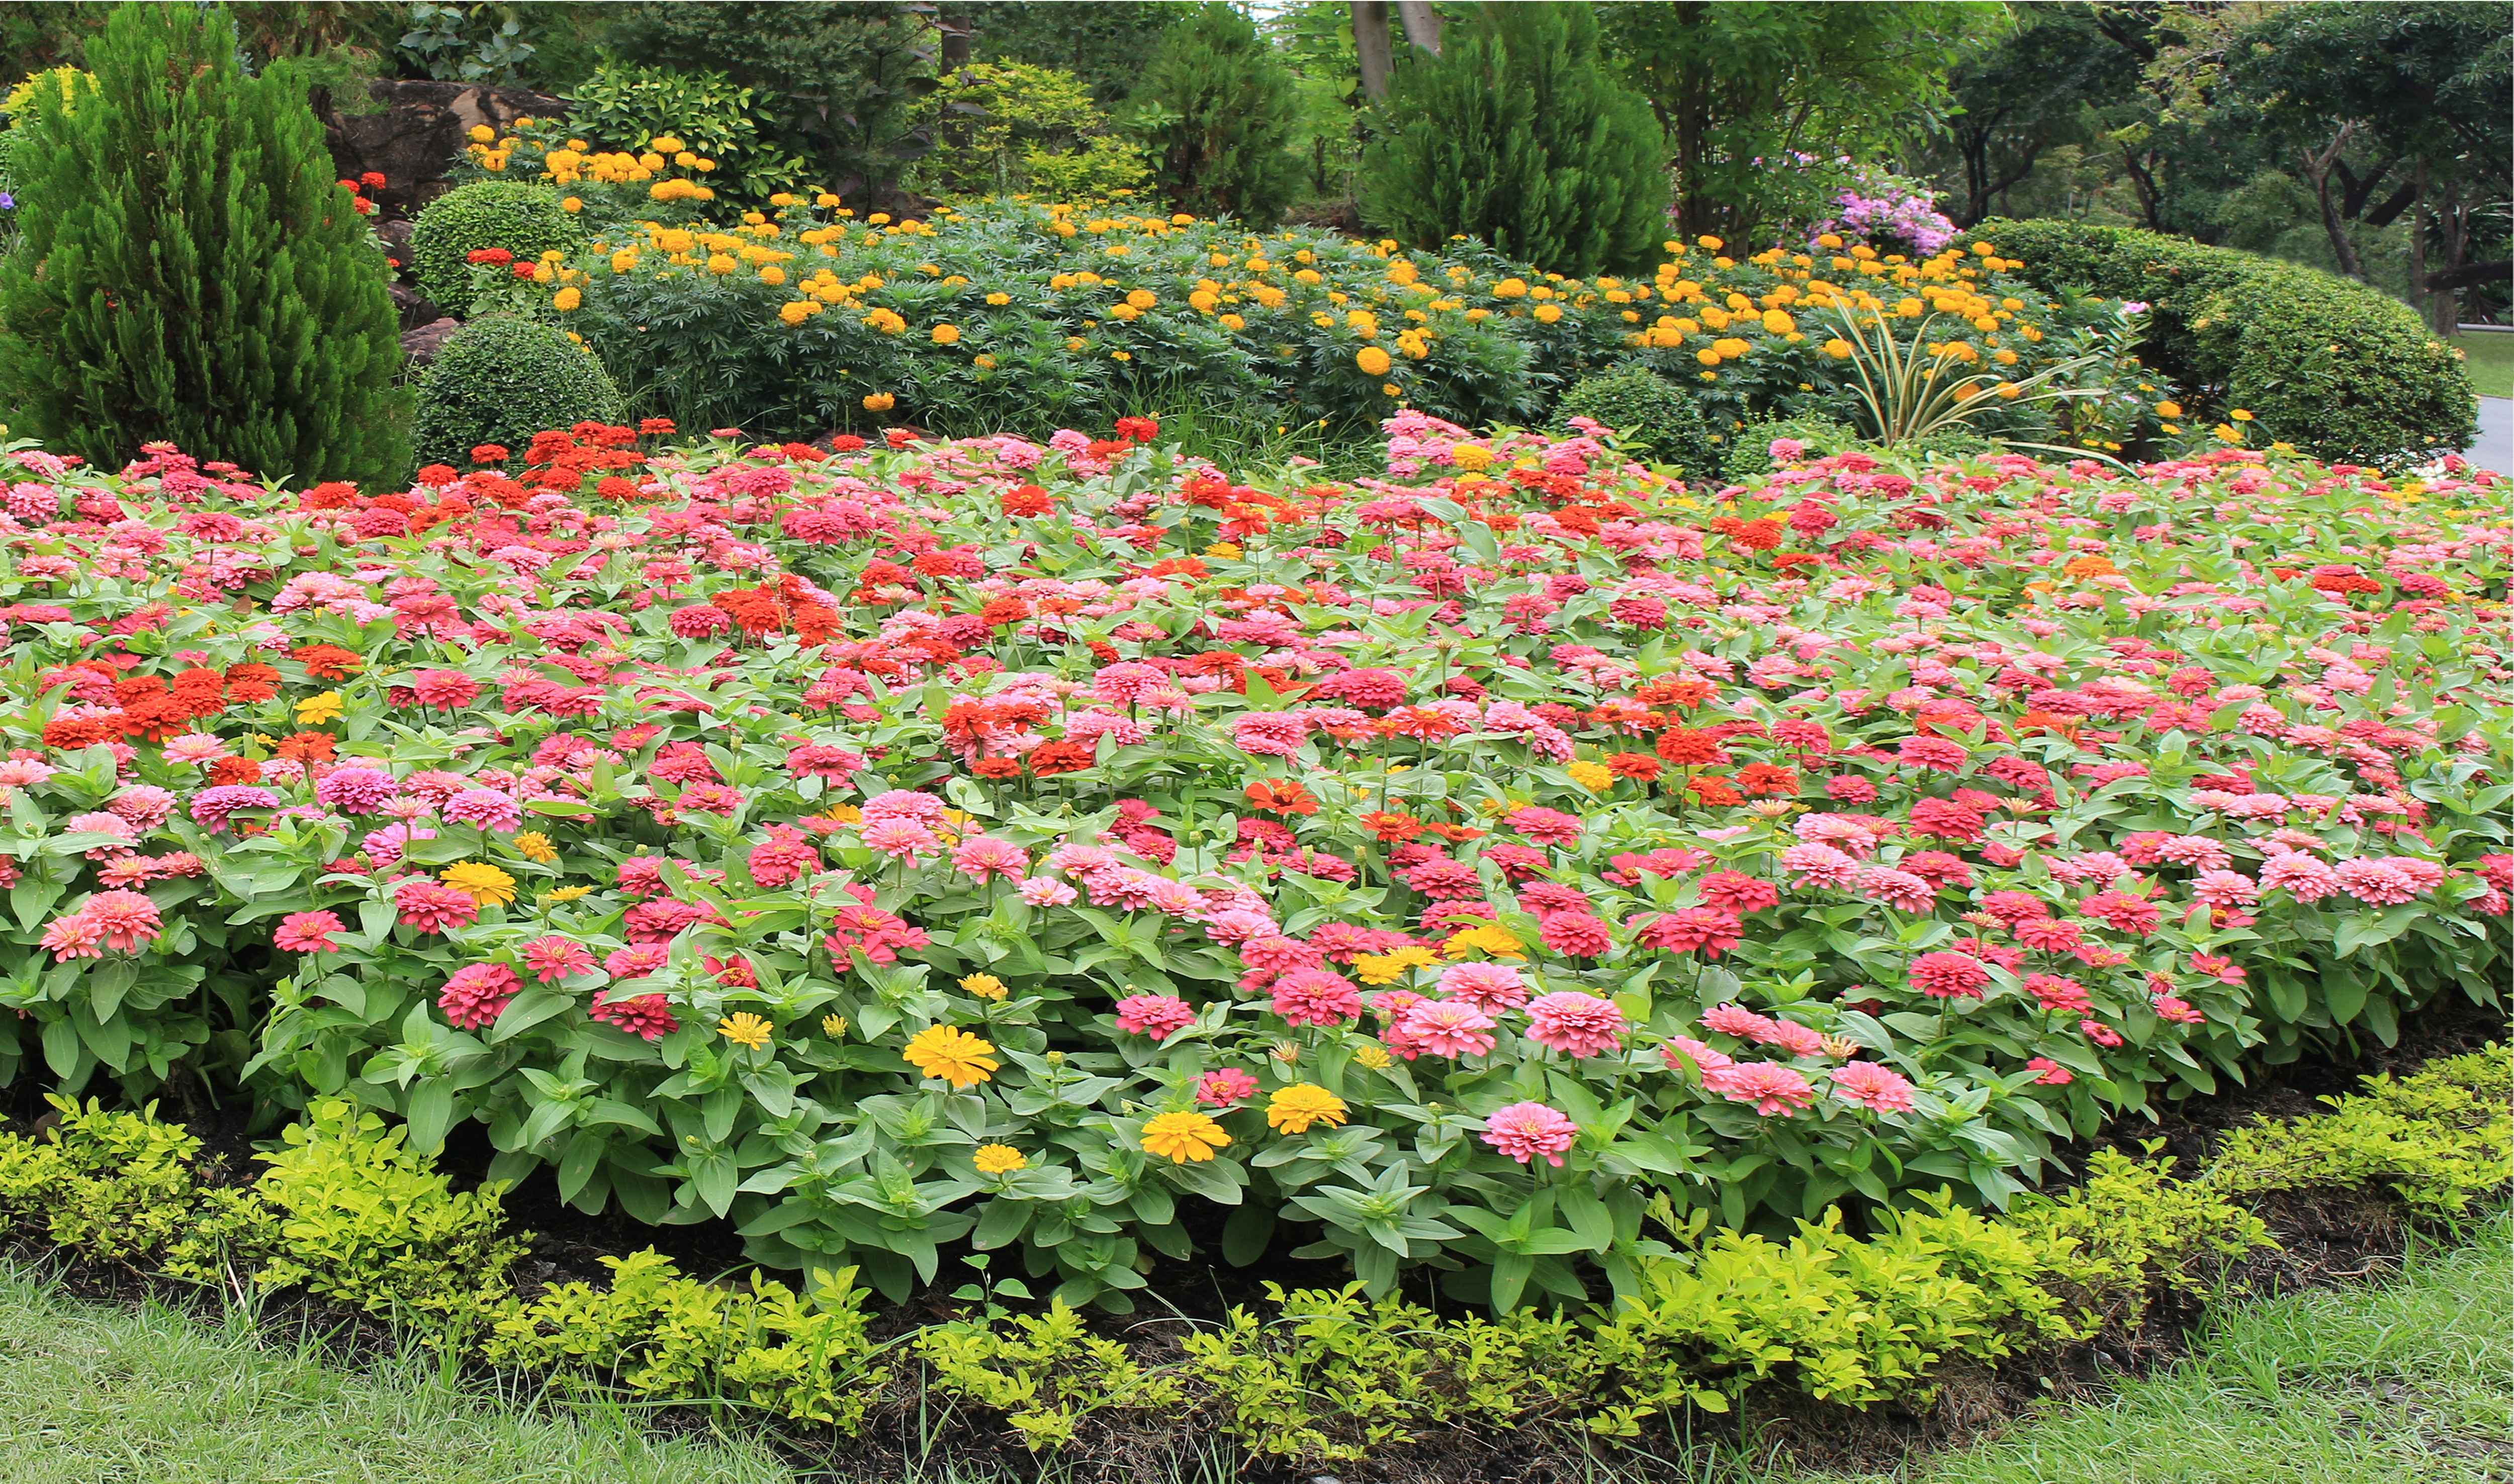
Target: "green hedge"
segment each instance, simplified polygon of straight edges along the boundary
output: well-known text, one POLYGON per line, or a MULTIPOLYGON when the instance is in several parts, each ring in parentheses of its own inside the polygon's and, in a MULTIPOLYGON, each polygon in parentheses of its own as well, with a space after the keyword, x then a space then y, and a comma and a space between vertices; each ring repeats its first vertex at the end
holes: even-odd
POLYGON ((1579 1312, 1442 1316, 1389 1295, 1271 1288, 1264 1314, 1240 1307, 1174 1346, 1101 1339, 1061 1304, 1034 1317, 984 1309, 876 1344, 852 1268, 809 1273, 801 1293, 753 1273, 746 1284, 710 1284, 651 1251, 605 1261, 612 1282, 533 1288, 517 1265, 529 1238, 502 1234, 501 1185, 463 1192, 372 1112, 320 1101, 250 1186, 218 1183, 195 1136, 154 1119, 55 1097, 56 1126, 35 1139, 0 1134, 0 1237, 43 1237, 68 1253, 227 1288, 293 1288, 418 1327, 429 1340, 502 1369, 543 1373, 570 1393, 623 1393, 643 1401, 728 1401, 849 1434, 885 1401, 996 1416, 1034 1451, 1065 1446, 1092 1413, 1123 1414, 1130 1433, 1185 1432, 1193 1412, 1253 1453, 1313 1464, 1366 1457, 1464 1426, 1483 1432, 1554 1425, 1630 1439, 1670 1425, 1685 1408, 1722 1414, 1758 1386, 1856 1406, 1926 1396, 1947 1361, 1994 1362, 2058 1342, 2128 1334, 2161 1294, 2198 1292, 2270 1238, 2244 1196, 2320 1186, 2389 1188, 2420 1215, 2451 1220, 2508 1183, 2514 1063, 2494 1046, 2331 1101, 2332 1112, 2238 1129, 2197 1176, 2175 1179, 2172 1160, 2095 1150, 2080 1187, 1985 1216, 1935 1199, 1879 1214, 1874 1232, 1855 1236, 1831 1214, 1786 1240, 1706 1228, 1702 1214, 1635 1234, 1615 1303, 1579 1312))
POLYGON ((2154 319, 2144 357, 2181 392, 2194 418, 2217 419, 2233 408, 2249 409, 2277 437, 2320 460, 2390 466, 2465 449, 2477 433, 2477 402, 2459 352, 2429 333, 2415 311, 2374 288, 2306 266, 2155 233, 2056 221, 1994 219, 1970 234, 2022 265, 2015 271, 2048 293, 2077 289, 2150 303, 2154 319))

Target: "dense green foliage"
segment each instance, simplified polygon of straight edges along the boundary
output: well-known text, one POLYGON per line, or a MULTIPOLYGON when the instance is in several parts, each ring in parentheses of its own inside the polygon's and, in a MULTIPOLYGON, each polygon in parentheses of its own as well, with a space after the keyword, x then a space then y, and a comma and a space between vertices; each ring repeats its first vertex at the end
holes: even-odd
POLYGON ((753 1273, 738 1286, 699 1282, 651 1250, 603 1261, 613 1279, 516 1292, 525 1238, 500 1236, 500 1186, 463 1192, 371 1114, 319 1103, 250 1187, 209 1181, 198 1138, 154 1118, 56 1099, 60 1126, 37 1140, 0 1135, 0 1229, 40 1233, 71 1255, 273 1290, 299 1286, 345 1306, 399 1319, 498 1368, 547 1373, 577 1393, 613 1387, 643 1402, 721 1398, 851 1434, 899 1380, 928 1386, 941 1401, 1001 1417, 1034 1451, 1071 1444, 1083 1418, 1116 1409, 1157 1427, 1197 1406, 1250 1452, 1309 1464, 1366 1458, 1456 1426, 1489 1430, 1569 1419, 1604 1436, 1642 1437, 1691 1410, 1725 1414, 1758 1385, 1856 1406, 1928 1395, 1948 1360, 1991 1363, 2054 1343, 2133 1332, 2157 1293, 2205 1289, 2268 1240, 2262 1221, 2229 1197, 2365 1182, 2377 1143, 2383 1170, 2421 1172, 2400 1189, 2419 1209, 2453 1212, 2506 1183, 2506 1104, 2514 1064, 2493 1048, 2334 1100, 2332 1112, 2239 1132, 2199 1178, 2173 1180, 2170 1162, 2098 1151, 2085 1185, 1996 1218, 1924 1199, 1857 1237, 1831 1213, 1782 1241, 1681 1223, 1632 1297, 1585 1313, 1445 1316, 1394 1296, 1270 1287, 1264 1314, 1239 1307, 1170 1354, 1095 1336, 1062 1304, 1033 1315, 989 1308, 908 1336, 917 1367, 900 1368, 872 1343, 863 1296, 848 1273, 814 1273, 802 1294, 753 1273))
POLYGON ((500 247, 528 263, 548 251, 571 251, 583 245, 583 230, 562 207, 557 192, 538 184, 505 180, 479 180, 454 189, 429 204, 413 223, 412 254, 420 291, 447 312, 462 315, 473 300, 472 272, 467 254, 500 247))
POLYGON ((1227 4, 1207 3, 1186 13, 1164 32, 1134 97, 1146 115, 1141 127, 1153 156, 1154 181, 1163 200, 1184 212, 1206 217, 1231 216, 1258 229, 1273 226, 1298 188, 1298 165, 1284 150, 1293 130, 1297 107, 1291 76, 1244 16, 1227 4))
POLYGON ((1479 238, 1502 254, 1545 270, 1578 276, 1624 271, 1649 261, 1665 232, 1666 186, 1660 132, 1642 98, 1615 82, 1599 48, 1597 22, 1586 6, 1528 3, 1482 5, 1467 26, 1450 31, 1442 56, 1401 67, 1382 115, 1390 133, 1368 157, 1364 179, 1365 213, 1414 248, 1437 249, 1456 234, 1479 238))
POLYGON ((2049 221, 1984 222, 1979 234, 2024 264, 2020 272, 2048 293, 2076 288, 2151 303, 2152 324, 2143 351, 2150 365, 2197 399, 2193 418, 2221 418, 2235 408, 2252 412, 2276 436, 2318 458, 2384 464, 2464 449, 2476 431, 2476 401, 2456 351, 2427 333, 2413 311, 2372 289, 2300 266, 2152 233, 2049 221))
POLYGON ((616 147, 643 151, 658 135, 678 139, 693 152, 716 162, 709 182, 731 201, 755 207, 773 192, 798 187, 805 173, 804 160, 762 140, 757 115, 756 89, 736 85, 720 71, 684 71, 649 65, 606 61, 568 94, 567 132, 616 147))
POLYGON ((1621 446, 1648 461, 1677 466, 1689 478, 1708 478, 1720 471, 1722 448, 1695 399, 1660 375, 1642 367, 1630 367, 1577 381, 1556 406, 1553 421, 1566 427, 1572 418, 1588 418, 1621 433, 1621 446))
POLYGON ((157 439, 279 479, 389 478, 401 464, 397 324, 381 266, 348 191, 336 184, 319 127, 288 63, 252 78, 238 68, 231 25, 219 14, 131 5, 88 50, 98 92, 71 109, 55 90, 42 90, 10 167, 23 186, 20 243, 0 266, 0 399, 17 410, 19 425, 103 465, 114 466, 157 439))
POLYGON ((619 391, 599 361, 560 330, 513 315, 496 313, 471 322, 445 342, 424 375, 413 431, 414 452, 420 462, 469 466, 474 447, 497 444, 520 458, 538 430, 570 427, 581 421, 616 421, 622 413, 619 391))

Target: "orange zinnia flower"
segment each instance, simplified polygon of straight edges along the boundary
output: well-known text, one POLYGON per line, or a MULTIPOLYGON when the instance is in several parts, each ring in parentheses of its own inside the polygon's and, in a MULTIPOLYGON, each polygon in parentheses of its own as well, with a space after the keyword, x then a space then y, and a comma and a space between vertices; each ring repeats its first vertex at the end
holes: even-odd
POLYGON ((1315 815, 1319 809, 1319 802, 1299 782, 1262 780, 1248 784, 1243 793, 1252 808, 1263 812, 1291 816, 1315 815))

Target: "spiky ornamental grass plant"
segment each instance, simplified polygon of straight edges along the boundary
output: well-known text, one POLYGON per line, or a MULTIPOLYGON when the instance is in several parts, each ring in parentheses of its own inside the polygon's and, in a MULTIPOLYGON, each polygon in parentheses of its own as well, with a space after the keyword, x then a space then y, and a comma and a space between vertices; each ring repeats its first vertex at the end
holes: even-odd
POLYGON ((400 359, 395 309, 349 191, 339 185, 303 83, 284 60, 252 77, 238 66, 232 22, 216 10, 135 4, 120 8, 88 53, 97 87, 72 106, 49 91, 19 128, 34 131, 14 158, 24 181, 21 241, 0 265, 0 397, 19 414, 20 428, 109 468, 155 439, 277 479, 386 481, 406 464, 405 421, 393 382, 400 359))

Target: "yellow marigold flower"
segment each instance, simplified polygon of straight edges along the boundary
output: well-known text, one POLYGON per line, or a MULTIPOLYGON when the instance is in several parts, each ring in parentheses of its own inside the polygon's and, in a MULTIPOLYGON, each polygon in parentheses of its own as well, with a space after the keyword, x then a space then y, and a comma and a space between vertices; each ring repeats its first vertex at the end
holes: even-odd
POLYGON ((959 986, 964 991, 984 999, 1000 1001, 1008 995, 1007 986, 996 976, 981 973, 968 976, 959 981, 959 986))
POLYGON ((2175 402, 2168 400, 2158 403, 2155 410, 2162 419, 2180 419, 2183 415, 2183 409, 2175 402))
POLYGON ((537 900, 547 904, 561 904, 578 900, 589 894, 592 889, 588 886, 572 886, 554 889, 541 894, 537 900))
POLYGON ((686 147, 683 141, 675 136, 662 135, 649 140, 648 148, 667 154, 673 154, 683 151, 686 147))
POLYGON ((902 1053, 925 1077, 946 1080, 956 1089, 987 1082, 1001 1063, 993 1056, 995 1047, 986 1040, 953 1027, 937 1024, 920 1031, 908 1042, 902 1053))
POLYGON ((1356 354, 1356 365, 1366 375, 1377 377, 1387 375, 1393 364, 1392 358, 1386 350, 1376 346, 1365 346, 1356 354))
POLYGON ((1762 323, 1767 333, 1777 335, 1787 335, 1796 329, 1795 323, 1790 315, 1777 307, 1765 311, 1762 317, 1762 323))
POLYGON ((1577 761, 1565 766, 1565 773, 1579 785, 1591 791, 1600 791, 1611 785, 1613 779, 1611 771, 1597 762, 1577 761))
POLYGON ((1140 1137, 1141 1147, 1149 1154, 1172 1159, 1176 1163, 1211 1161, 1216 1150, 1232 1143, 1228 1135, 1215 1120, 1197 1111, 1160 1113, 1146 1122, 1140 1137))
POLYGON ((1521 278, 1511 277, 1497 283, 1490 289, 1494 298, 1512 299, 1525 297, 1528 292, 1528 285, 1521 278))
POLYGON ((496 132, 486 124, 473 126, 468 132, 468 138, 473 141, 486 144, 496 140, 496 132))
POLYGON ((1149 310, 1155 307, 1157 302, 1157 298, 1152 291, 1145 289, 1137 289, 1129 293, 1125 298, 1126 304, 1138 310, 1149 310))
POLYGON ((580 197, 570 196, 562 199, 559 205, 562 210, 571 214, 581 213, 584 207, 584 203, 580 197))
POLYGON ((582 295, 579 289, 572 285, 559 289, 553 296, 552 302, 554 309, 562 312, 573 311, 582 305, 582 295))
POLYGON ((2241 431, 2229 423, 2221 423, 2211 430, 2213 435, 2222 441, 2229 443, 2241 443, 2244 436, 2241 431))
POLYGON ((979 1173, 987 1175, 1000 1175, 1018 1172, 1028 1167, 1029 1161, 1023 1152, 1012 1146, 999 1143, 989 1143, 981 1146, 974 1152, 973 1163, 979 1173))
POLYGON ((893 394, 885 392, 876 392, 866 395, 862 400, 864 408, 870 412, 880 413, 890 411, 897 404, 893 394))
POLYGON ((558 855, 550 839, 541 831, 524 831, 514 837, 513 844, 519 854, 538 863, 547 863, 557 861, 558 855))
POLYGON ((1699 363, 1705 366, 1717 366, 1722 358, 1718 349, 1706 348, 1695 352, 1695 357, 1699 363))
POLYGON ((719 1034, 736 1044, 756 1050, 765 1048, 771 1040, 772 1026, 768 1021, 750 1012, 738 1012, 720 1022, 717 1027, 719 1034))
POLYGON ((2230 410, 2228 415, 2230 419, 2238 422, 2247 422, 2254 420, 2254 414, 2245 409, 2238 408, 2230 410))
POLYGON ((1337 1096, 1320 1087, 1304 1083, 1284 1087, 1271 1095, 1265 1118, 1271 1128, 1284 1134, 1301 1134, 1319 1122, 1333 1128, 1343 1124, 1347 1116, 1347 1104, 1337 1096))
POLYGON ((469 895, 479 905, 504 904, 515 901, 515 878, 498 866, 484 862, 464 862, 449 866, 439 874, 446 886, 469 895))
POLYGON ((786 271, 774 262, 761 267, 758 276, 761 282, 774 286, 783 285, 787 279, 786 271))
POLYGON ((338 691, 327 691, 305 699, 296 704, 296 719, 301 726, 321 724, 337 719, 345 712, 345 702, 338 691))
POLYGON ((929 339, 933 343, 947 345, 956 343, 962 336, 958 326, 949 323, 942 323, 934 326, 929 333, 929 339))
POLYGON ((1563 312, 1561 304, 1548 302, 1539 304, 1532 312, 1533 317, 1541 323, 1554 324, 1562 318, 1563 312))
POLYGON ((1697 237, 1696 241, 1697 245, 1707 250, 1717 252, 1724 245, 1722 238, 1706 234, 1697 237))

